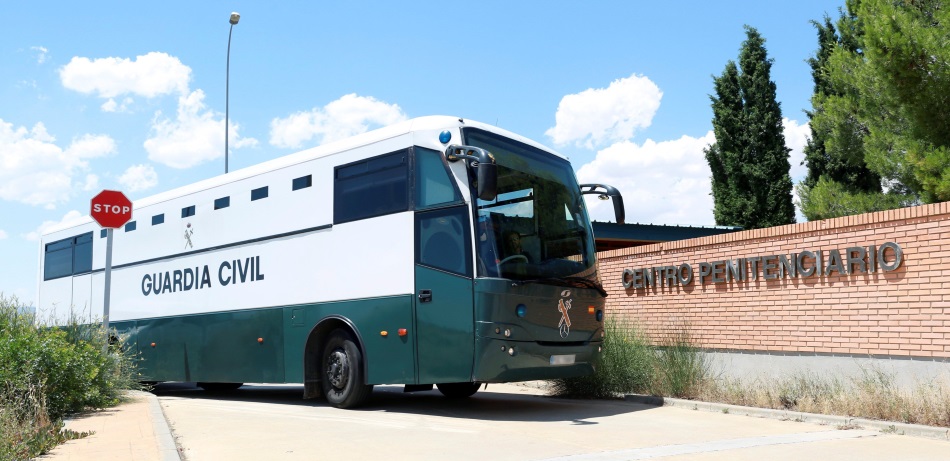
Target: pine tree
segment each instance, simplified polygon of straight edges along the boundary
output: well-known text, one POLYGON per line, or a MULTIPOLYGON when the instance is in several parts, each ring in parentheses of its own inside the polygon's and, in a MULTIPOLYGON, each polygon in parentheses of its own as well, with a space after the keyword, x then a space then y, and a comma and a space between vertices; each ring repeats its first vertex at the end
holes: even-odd
MULTIPOLYGON (((812 134, 804 149, 807 176, 796 188, 802 213, 809 221, 901 207, 903 196, 882 194, 881 177, 866 166, 864 140, 867 130, 858 117, 860 96, 855 86, 840 79, 832 80, 831 56, 836 52, 839 69, 855 69, 862 65, 863 58, 860 43, 862 36, 860 24, 853 9, 842 11, 838 25, 843 34, 839 36, 830 17, 825 16, 823 23, 812 21, 817 30, 819 46, 815 56, 809 59, 814 85, 814 92, 811 98, 813 109, 807 113, 812 134)), ((856 7, 852 1, 848 8, 856 7)))
POLYGON ((776 85, 769 77, 772 60, 768 58, 764 40, 756 29, 746 26, 747 38, 741 46, 738 66, 732 61, 728 62, 721 76, 714 78, 715 96, 711 96, 713 115, 713 129, 717 141, 704 151, 712 173, 713 212, 717 224, 739 226, 749 229, 794 223, 794 209, 791 195, 792 185, 788 155, 790 151, 785 145, 780 106, 776 99, 776 85))
MULTIPOLYGON (((926 202, 950 200, 950 85, 950 49, 947 45, 947 38, 950 34, 950 6, 939 0, 918 0, 906 2, 895 2, 891 0, 863 0, 856 3, 863 34, 864 66, 856 82, 861 95, 861 119, 868 127, 866 160, 870 168, 888 180, 901 184, 926 202)), ((849 76, 837 75, 844 80, 849 76)))
MULTIPOLYGON (((844 52, 857 56, 861 53, 860 49, 841 40, 837 34, 830 17, 825 16, 823 23, 813 22, 818 34, 819 48, 815 56, 809 59, 814 85, 812 100, 813 109, 806 112, 810 122, 811 136, 804 149, 805 159, 808 172, 804 182, 807 187, 814 187, 822 176, 842 184, 845 189, 855 192, 881 192, 880 177, 868 169, 864 161, 864 151, 861 142, 863 128, 854 122, 855 107, 848 107, 849 116, 836 120, 839 123, 851 123, 845 129, 856 134, 857 138, 849 150, 841 147, 829 151, 825 142, 830 136, 831 127, 824 109, 825 103, 830 99, 835 102, 843 99, 853 104, 856 99, 852 91, 835 87, 828 78, 829 59, 833 51, 838 47, 844 52)), ((852 17, 844 16, 841 21, 853 21, 852 17)))
POLYGON ((819 30, 820 50, 816 60, 823 83, 819 86, 817 80, 811 122, 815 147, 823 147, 823 152, 808 150, 809 177, 798 187, 803 212, 810 220, 899 207, 921 202, 950 201, 950 109, 950 48, 946 45, 950 30, 950 9, 940 0, 917 0, 910 2, 896 2, 892 0, 848 0, 837 23, 838 37, 829 55, 823 56, 828 37, 824 30, 830 26, 828 19, 819 30))

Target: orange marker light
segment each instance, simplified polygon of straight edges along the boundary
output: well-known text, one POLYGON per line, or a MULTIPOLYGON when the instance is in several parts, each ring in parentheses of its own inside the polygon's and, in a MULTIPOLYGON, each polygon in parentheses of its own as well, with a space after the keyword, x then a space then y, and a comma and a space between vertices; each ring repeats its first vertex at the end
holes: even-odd
POLYGON ((153 341, 150 345, 152 346, 150 347, 154 347, 152 348, 156 347, 156 343, 154 342, 153 341))
POLYGON ((407 329, 403 328, 399 328, 401 329, 398 329, 398 335, 401 336, 406 336, 407 334, 407 329))
POLYGON ((588 313, 593 315, 594 313, 595 315, 595 306, 588 306, 588 313))
POLYGON ((380 332, 380 335, 384 337, 388 336, 388 331, 387 331, 384 330, 380 332))
POLYGON ((260 337, 257 339, 258 343, 261 343, 262 344, 264 340, 262 337, 260 337))

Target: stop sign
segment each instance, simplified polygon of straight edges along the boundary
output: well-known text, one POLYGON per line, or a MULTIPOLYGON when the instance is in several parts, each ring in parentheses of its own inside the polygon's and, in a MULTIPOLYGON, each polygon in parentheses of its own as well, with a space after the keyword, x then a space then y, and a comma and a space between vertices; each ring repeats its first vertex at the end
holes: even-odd
POLYGON ((91 199, 91 209, 90 214, 95 221, 102 227, 107 228, 119 228, 131 219, 132 213, 132 203, 121 191, 104 190, 91 199))

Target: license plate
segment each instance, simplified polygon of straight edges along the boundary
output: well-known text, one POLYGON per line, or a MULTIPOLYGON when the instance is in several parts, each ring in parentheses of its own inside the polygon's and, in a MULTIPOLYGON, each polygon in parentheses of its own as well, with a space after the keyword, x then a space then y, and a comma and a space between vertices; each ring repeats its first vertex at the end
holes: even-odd
POLYGON ((550 365, 570 365, 575 363, 575 354, 571 354, 567 355, 552 355, 550 358, 550 365))

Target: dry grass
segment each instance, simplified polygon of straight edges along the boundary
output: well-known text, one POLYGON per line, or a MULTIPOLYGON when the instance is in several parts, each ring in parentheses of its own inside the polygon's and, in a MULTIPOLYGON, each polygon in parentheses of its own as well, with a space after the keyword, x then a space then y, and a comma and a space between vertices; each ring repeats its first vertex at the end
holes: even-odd
POLYGON ((866 368, 858 377, 844 378, 826 377, 805 373, 777 379, 743 381, 732 379, 709 379, 704 382, 698 399, 730 404, 864 418, 924 425, 950 427, 950 380, 938 380, 918 384, 911 388, 900 387, 892 375, 875 368, 866 368))

